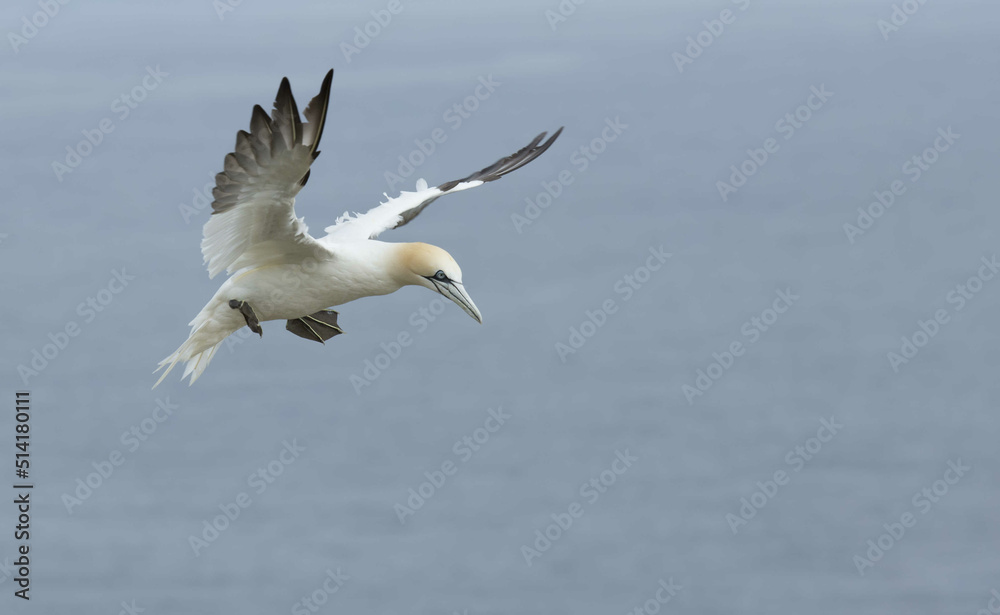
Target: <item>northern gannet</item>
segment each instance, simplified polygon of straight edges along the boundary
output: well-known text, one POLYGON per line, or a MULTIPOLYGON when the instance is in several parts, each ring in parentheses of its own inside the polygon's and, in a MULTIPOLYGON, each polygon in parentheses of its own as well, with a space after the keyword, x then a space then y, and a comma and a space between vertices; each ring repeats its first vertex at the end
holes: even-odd
POLYGON ((440 196, 469 189, 500 178, 532 161, 548 149, 562 131, 562 127, 546 140, 544 131, 522 149, 469 176, 430 188, 422 178, 416 182, 416 192, 403 192, 361 215, 345 213, 318 239, 311 236, 305 222, 294 213, 295 196, 308 181, 311 163, 315 160, 326 119, 333 71, 327 72, 318 95, 306 106, 302 123, 287 77, 282 79, 270 118, 258 104, 253 107, 249 131, 237 132, 235 151, 224 156, 224 171, 216 175, 212 215, 204 227, 202 252, 211 279, 224 270, 230 276, 190 324, 192 333, 178 349, 159 363, 159 369, 167 368, 153 388, 157 387, 178 362, 186 362, 184 373, 192 383, 200 377, 225 338, 245 325, 262 337, 261 321, 287 320, 286 329, 301 337, 323 343, 341 332, 337 312, 328 309, 368 296, 389 294, 407 285, 421 285, 450 299, 481 324, 482 316, 463 286, 461 268, 445 250, 426 243, 388 243, 375 240, 382 232, 408 223, 440 196))

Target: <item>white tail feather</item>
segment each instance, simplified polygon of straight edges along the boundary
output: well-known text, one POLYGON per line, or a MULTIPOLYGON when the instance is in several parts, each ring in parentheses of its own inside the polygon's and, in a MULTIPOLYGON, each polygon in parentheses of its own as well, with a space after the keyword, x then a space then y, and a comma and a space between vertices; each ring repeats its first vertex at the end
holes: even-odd
POLYGON ((172 370, 178 362, 186 362, 185 369, 181 379, 190 376, 189 385, 193 383, 203 374, 222 342, 217 343, 203 350, 194 350, 199 344, 197 333, 193 332, 191 336, 173 353, 161 361, 155 373, 166 367, 164 372, 153 386, 154 390, 172 370))
POLYGON ((165 371, 154 385, 154 390, 180 361, 186 363, 182 379, 190 376, 189 384, 193 384, 204 372, 224 339, 235 330, 211 316, 216 307, 218 302, 213 299, 192 322, 192 330, 187 340, 173 353, 161 361, 155 373, 166 367, 165 371))

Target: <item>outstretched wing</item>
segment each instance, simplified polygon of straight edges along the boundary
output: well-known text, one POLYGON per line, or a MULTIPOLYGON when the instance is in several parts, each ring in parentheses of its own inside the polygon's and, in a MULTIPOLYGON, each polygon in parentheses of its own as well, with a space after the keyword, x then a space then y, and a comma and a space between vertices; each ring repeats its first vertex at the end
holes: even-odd
POLYGON ((363 214, 352 216, 347 212, 338 219, 336 224, 325 229, 328 235, 320 241, 334 243, 373 239, 383 232, 406 224, 440 196, 476 187, 499 178, 529 163, 547 150, 563 131, 561 127, 548 140, 544 140, 547 133, 543 132, 522 149, 462 179, 447 182, 435 187, 429 187, 423 179, 418 180, 415 193, 403 191, 400 195, 385 202, 363 214))
POLYGON ((297 262, 305 258, 329 256, 329 252, 309 234, 303 219, 296 217, 294 210, 295 196, 308 180, 311 162, 320 154, 318 148, 327 114, 333 69, 325 77, 319 94, 311 100, 304 112, 307 123, 302 123, 287 77, 282 79, 270 118, 258 104, 253 107, 249 133, 242 130, 237 133, 235 151, 226 155, 223 172, 216 175, 212 216, 205 225, 202 252, 211 278, 224 270, 230 273, 244 267, 283 262, 297 262))

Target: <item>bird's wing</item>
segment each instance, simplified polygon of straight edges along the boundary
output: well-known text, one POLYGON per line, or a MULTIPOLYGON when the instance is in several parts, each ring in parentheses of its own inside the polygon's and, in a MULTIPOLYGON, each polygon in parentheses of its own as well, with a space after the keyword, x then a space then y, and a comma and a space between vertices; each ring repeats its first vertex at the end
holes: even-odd
POLYGON ((321 241, 328 244, 373 239, 383 232, 406 224, 440 196, 476 187, 499 178, 527 164, 545 152, 562 132, 561 127, 548 140, 544 140, 547 133, 543 132, 522 149, 469 176, 430 188, 423 179, 417 181, 415 193, 403 191, 400 195, 385 202, 361 215, 346 213, 337 220, 336 224, 325 229, 328 234, 321 241))
POLYGON ((308 257, 319 258, 329 256, 329 251, 309 234, 303 219, 296 217, 294 210, 295 196, 306 183, 312 161, 320 154, 318 147, 327 114, 333 69, 324 78, 320 93, 310 101, 304 112, 305 124, 301 121, 288 79, 282 79, 270 118, 258 104, 253 107, 249 133, 241 130, 237 134, 235 151, 226 155, 223 172, 216 175, 212 216, 205 225, 202 252, 211 278, 225 269, 228 273, 247 267, 280 262, 300 262, 308 257))

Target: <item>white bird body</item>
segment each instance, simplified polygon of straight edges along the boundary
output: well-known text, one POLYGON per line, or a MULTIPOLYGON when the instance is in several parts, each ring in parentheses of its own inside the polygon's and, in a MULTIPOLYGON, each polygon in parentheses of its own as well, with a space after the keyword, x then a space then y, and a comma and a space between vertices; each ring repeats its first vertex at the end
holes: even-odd
POLYGON ((375 239, 382 231, 404 225, 440 196, 480 186, 520 167, 544 152, 562 130, 543 143, 545 132, 520 151, 466 178, 430 188, 422 178, 413 192, 404 192, 361 215, 344 214, 319 240, 310 236, 303 220, 294 215, 294 197, 308 179, 311 162, 319 155, 318 146, 326 116, 333 70, 327 74, 320 92, 303 111, 308 123, 301 123, 287 79, 282 80, 271 119, 256 105, 251 121, 251 133, 238 132, 236 150, 225 157, 225 172, 218 174, 212 218, 206 223, 202 248, 211 278, 224 270, 231 275, 191 323, 190 337, 159 365, 167 368, 154 389, 178 362, 186 362, 184 376, 191 376, 191 384, 202 374, 224 339, 245 325, 262 336, 261 321, 288 320, 287 330, 320 343, 343 331, 337 326, 337 313, 327 310, 363 297, 389 294, 406 285, 421 285, 448 297, 481 323, 481 313, 464 290, 458 264, 443 249, 424 243, 386 243, 375 239))
MULTIPOLYGON (((292 319, 330 307, 339 306, 363 297, 389 294, 404 286, 392 273, 399 244, 371 240, 338 245, 335 258, 303 264, 266 265, 237 272, 225 282, 216 294, 216 298, 240 297, 253 305, 260 321, 292 319)), ((237 312, 237 321, 240 327, 245 324, 237 312)), ((227 304, 226 309, 235 313, 227 304)))

